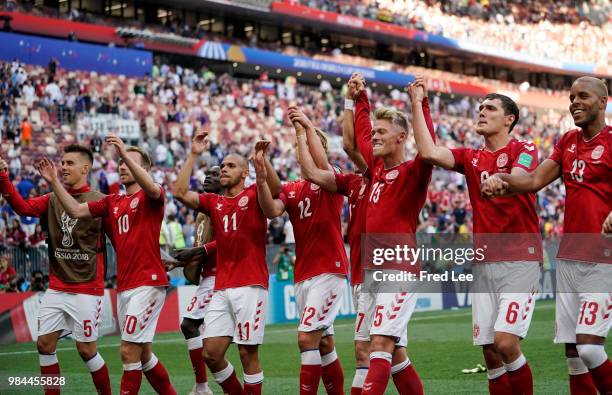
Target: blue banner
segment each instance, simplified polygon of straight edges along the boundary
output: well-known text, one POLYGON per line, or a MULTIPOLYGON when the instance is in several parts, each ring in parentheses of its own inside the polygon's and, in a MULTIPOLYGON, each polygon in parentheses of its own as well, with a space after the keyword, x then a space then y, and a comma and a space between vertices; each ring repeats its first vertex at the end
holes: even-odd
POLYGON ((89 44, 10 33, 0 32, 0 39, 3 43, 0 58, 5 61, 12 61, 16 58, 19 62, 47 66, 51 58, 56 58, 59 62, 60 67, 69 70, 77 70, 94 71, 107 74, 120 74, 137 77, 145 75, 151 71, 152 63, 152 54, 148 51, 111 47, 89 44))

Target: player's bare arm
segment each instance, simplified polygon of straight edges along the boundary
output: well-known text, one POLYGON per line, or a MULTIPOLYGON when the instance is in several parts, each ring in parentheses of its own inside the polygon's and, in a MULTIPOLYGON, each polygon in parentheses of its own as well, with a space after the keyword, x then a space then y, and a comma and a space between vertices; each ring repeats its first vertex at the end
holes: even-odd
POLYGON ((288 116, 292 123, 300 123, 304 129, 310 153, 316 166, 320 169, 327 170, 331 170, 331 166, 328 161, 326 152, 317 133, 313 124, 303 112, 296 107, 289 107, 288 116))
POLYGON ((424 77, 417 77, 413 83, 408 88, 411 101, 413 117, 412 123, 414 131, 414 137, 419 155, 428 163, 447 169, 453 169, 455 165, 455 161, 452 152, 448 148, 436 145, 432 138, 427 126, 423 109, 422 102, 426 94, 424 77))
POLYGON ((267 173, 264 155, 266 145, 260 145, 253 158, 253 162, 256 174, 256 181, 258 201, 264 215, 270 219, 277 217, 284 212, 284 204, 278 199, 274 199, 267 183, 267 173))
MULTIPOLYGON (((279 195, 282 189, 282 185, 279 177, 271 162, 268 157, 264 155, 265 158, 265 163, 267 174, 267 182, 273 197, 275 197, 279 195)), ((256 143, 255 149, 257 152, 259 144, 259 149, 264 149, 264 154, 265 154, 270 142, 266 140, 261 140, 256 143)))
POLYGON ((161 189, 160 185, 156 184, 148 172, 129 156, 124 143, 120 137, 110 134, 105 139, 106 143, 114 146, 120 158, 127 166, 130 170, 135 180, 145 193, 149 197, 153 199, 159 199, 161 193, 161 189))
POLYGON ((612 234, 612 211, 610 211, 610 212, 603 224, 602 229, 602 233, 607 234, 612 234))
POLYGON ((35 166, 41 175, 49 184, 67 213, 73 218, 91 218, 92 216, 87 203, 79 203, 71 196, 59 180, 55 166, 48 158, 44 158, 35 166))
POLYGON ((337 192, 337 187, 334 174, 331 168, 328 170, 324 170, 317 167, 311 154, 307 139, 305 129, 301 122, 293 121, 292 120, 296 134, 297 146, 297 153, 298 161, 301 167, 303 177, 307 180, 322 187, 322 188, 331 192, 337 192))
POLYGON ((536 192, 549 184, 561 176, 561 168, 558 163, 550 159, 545 159, 533 172, 529 173, 525 172, 521 173, 515 173, 513 168, 513 174, 507 174, 499 173, 490 177, 481 184, 481 192, 485 197, 503 196, 509 193, 515 193, 536 192))
POLYGON ((208 132, 204 131, 199 131, 193 136, 191 151, 178 174, 177 180, 174 186, 173 194, 177 199, 188 207, 196 210, 199 206, 199 197, 198 193, 189 190, 190 178, 194 165, 198 156, 202 154, 208 146, 208 132))
MULTIPOLYGON (((342 128, 343 132, 343 148, 345 152, 352 161, 360 173, 365 173, 367 166, 365 160, 357 148, 355 141, 354 118, 354 108, 349 108, 345 105, 343 116, 342 128)), ((352 102, 352 107, 354 107, 354 101, 353 99, 356 95, 356 83, 349 79, 345 100, 352 102)))

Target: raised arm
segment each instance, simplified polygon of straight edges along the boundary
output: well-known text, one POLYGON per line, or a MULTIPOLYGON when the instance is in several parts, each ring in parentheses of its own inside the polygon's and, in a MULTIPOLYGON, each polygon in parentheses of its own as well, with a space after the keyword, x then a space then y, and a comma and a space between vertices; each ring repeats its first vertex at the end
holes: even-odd
POLYGON ((355 140, 358 150, 363 157, 368 168, 374 169, 376 163, 373 153, 373 149, 371 141, 371 137, 372 126, 370 116, 370 106, 363 78, 358 75, 352 77, 348 84, 352 83, 356 84, 355 111, 354 126, 355 140))
POLYGON ((145 193, 149 197, 156 200, 160 198, 161 190, 161 186, 156 183, 148 172, 129 155, 124 143, 120 138, 114 135, 108 135, 106 138, 106 142, 115 147, 122 161, 127 165, 135 180, 145 193))
POLYGON ((8 169, 8 165, 4 160, 0 159, 0 192, 5 198, 14 211, 20 216, 41 217, 47 210, 48 206, 49 196, 45 195, 33 198, 23 199, 9 178, 8 169))
POLYGON ((57 177, 57 171, 53 163, 49 159, 45 158, 39 162, 36 166, 42 177, 49 183, 60 202, 70 217, 75 218, 91 218, 92 216, 87 203, 79 203, 69 194, 57 177))
POLYGON ((192 143, 191 151, 178 174, 177 180, 174 186, 173 193, 175 197, 189 208, 196 209, 199 207, 199 197, 198 193, 189 190, 189 183, 191 174, 197 157, 205 150, 208 145, 208 133, 204 131, 198 131, 194 137, 192 143))
POLYGON ((333 170, 328 160, 326 150, 321 141, 321 139, 317 133, 313 124, 303 112, 296 107, 290 107, 289 110, 288 115, 292 123, 299 122, 305 130, 305 133, 310 153, 315 165, 320 169, 325 170, 333 170))
POLYGON ((274 199, 267 183, 267 170, 266 170, 264 154, 265 149, 260 149, 256 151, 253 161, 256 174, 256 182, 258 202, 265 216, 270 219, 277 217, 283 213, 285 207, 282 201, 278 199, 274 199))
POLYGON ((412 106, 414 136, 418 152, 424 161, 447 169, 453 169, 455 166, 455 159, 450 149, 441 146, 437 146, 435 142, 435 136, 432 123, 426 96, 425 83, 422 77, 417 77, 414 83, 409 86, 409 90, 412 106))
POLYGON ((522 172, 514 172, 511 174, 498 173, 490 177, 481 184, 481 193, 485 196, 490 197, 507 195, 509 193, 515 193, 536 192, 549 184, 561 176, 561 168, 558 163, 550 159, 545 159, 532 173, 522 172))
POLYGON ((267 148, 271 141, 261 140, 256 142, 255 151, 264 150, 265 164, 267 176, 266 181, 271 192, 273 197, 277 196, 281 193, 282 187, 280 179, 276 171, 273 167, 270 161, 265 155, 267 148))
POLYGON ((345 107, 344 109, 342 126, 343 132, 343 148, 345 152, 353 162, 357 168, 361 173, 365 173, 367 166, 364 158, 358 150, 355 143, 354 122, 354 102, 352 98, 355 96, 355 84, 349 84, 345 100, 345 107))
POLYGON ((297 148, 297 153, 298 161, 301 167, 304 178, 309 181, 320 186, 324 189, 330 192, 336 192, 337 188, 334 175, 333 170, 323 170, 316 166, 310 152, 305 129, 301 123, 297 121, 293 123, 296 132, 297 148))

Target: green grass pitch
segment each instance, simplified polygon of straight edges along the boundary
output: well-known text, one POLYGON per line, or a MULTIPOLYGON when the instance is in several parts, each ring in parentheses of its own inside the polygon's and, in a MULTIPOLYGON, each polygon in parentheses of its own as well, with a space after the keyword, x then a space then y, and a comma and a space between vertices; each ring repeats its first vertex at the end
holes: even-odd
MULTIPOLYGON (((486 373, 462 375, 461 368, 470 368, 483 361, 479 347, 471 346, 471 309, 418 313, 413 316, 408 329, 409 340, 408 353, 423 381, 426 394, 487 394, 486 373)), ((567 371, 562 346, 553 344, 554 318, 554 302, 547 301, 537 303, 528 337, 523 343, 523 350, 529 361, 533 372, 536 394, 568 394, 567 371)), ((264 394, 298 394, 299 356, 296 341, 296 325, 271 325, 266 328, 265 344, 259 349, 265 376, 264 394)), ((34 343, 0 346, 0 394, 19 394, 42 393, 40 389, 30 387, 8 388, 7 376, 33 376, 39 374, 38 357, 34 343)), ((193 375, 184 340, 180 333, 156 335, 153 350, 167 368, 173 384, 180 395, 187 395, 193 386, 193 375)), ((94 394, 95 391, 86 368, 77 353, 71 340, 59 342, 58 353, 62 374, 67 377, 67 384, 63 389, 62 394, 94 394)), ((345 372, 345 392, 349 391, 354 369, 352 338, 353 320, 337 320, 336 325, 336 347, 345 372)), ((122 369, 119 356, 119 336, 109 336, 99 340, 99 349, 110 369, 113 392, 117 394, 122 369)), ((236 348, 231 346, 229 358, 241 377, 241 370, 236 348)), ((143 376, 141 394, 153 394, 151 387, 143 376)), ((211 386, 215 394, 221 394, 220 387, 211 382, 211 386)), ((387 393, 396 394, 391 381, 387 393)), ((608 343, 607 351, 610 356, 612 348, 608 343)), ((319 393, 325 393, 321 384, 319 393)))

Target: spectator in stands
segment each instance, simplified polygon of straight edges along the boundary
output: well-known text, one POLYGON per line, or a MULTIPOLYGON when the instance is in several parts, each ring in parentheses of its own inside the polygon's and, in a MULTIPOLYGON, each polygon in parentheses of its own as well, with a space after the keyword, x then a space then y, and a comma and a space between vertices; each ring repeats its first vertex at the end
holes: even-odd
POLYGON ((32 137, 32 125, 30 122, 28 117, 25 117, 22 122, 21 125, 21 145, 24 146, 28 147, 31 143, 32 137))
POLYGON ((186 247, 185 239, 181 225, 177 219, 176 215, 172 214, 168 216, 168 221, 167 225, 170 235, 171 242, 169 244, 175 249, 182 249, 186 247))
POLYGON ((12 223, 7 232, 6 237, 6 241, 11 245, 19 246, 24 247, 26 239, 26 234, 21 227, 20 220, 15 218, 12 223))
POLYGON ((280 248, 278 252, 273 261, 273 264, 276 269, 276 278, 278 282, 285 281, 293 281, 293 271, 295 263, 295 258, 290 247, 285 246, 280 248))
POLYGON ((40 247, 46 245, 46 236, 42 229, 42 225, 38 223, 38 224, 35 225, 35 229, 33 233, 28 237, 27 242, 27 246, 35 248, 40 247))
POLYGON ((17 274, 15 269, 9 264, 9 260, 7 256, 0 256, 0 287, 5 289, 9 288, 9 284, 15 281, 17 274))
POLYGON ((30 283, 30 290, 34 292, 44 291, 46 290, 45 277, 42 271, 38 270, 37 270, 33 272, 32 273, 32 277, 30 283))

